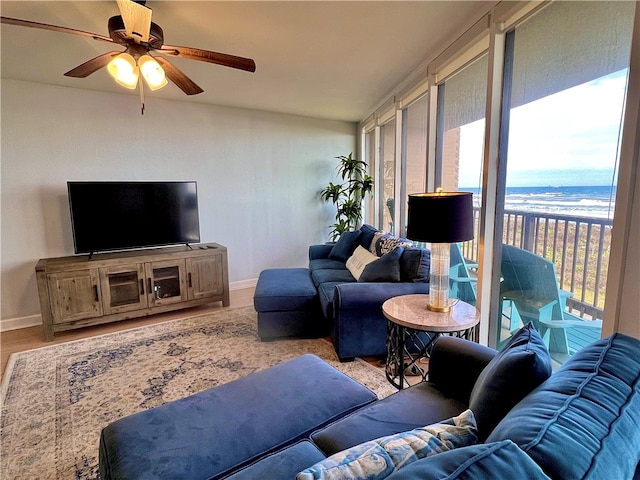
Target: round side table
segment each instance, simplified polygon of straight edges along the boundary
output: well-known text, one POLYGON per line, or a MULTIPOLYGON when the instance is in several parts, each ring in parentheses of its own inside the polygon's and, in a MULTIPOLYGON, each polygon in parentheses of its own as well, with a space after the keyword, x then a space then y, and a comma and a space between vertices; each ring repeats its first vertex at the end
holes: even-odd
POLYGON ((455 301, 449 312, 434 312, 427 309, 428 295, 420 294, 393 297, 385 302, 382 307, 383 313, 387 319, 387 357, 385 367, 386 379, 399 390, 409 384, 406 378, 407 374, 420 375, 422 381, 426 381, 429 372, 418 364, 420 359, 429 357, 432 344, 438 336, 444 334, 464 338, 469 340, 473 338, 475 327, 480 322, 480 314, 474 306, 459 300, 455 301))

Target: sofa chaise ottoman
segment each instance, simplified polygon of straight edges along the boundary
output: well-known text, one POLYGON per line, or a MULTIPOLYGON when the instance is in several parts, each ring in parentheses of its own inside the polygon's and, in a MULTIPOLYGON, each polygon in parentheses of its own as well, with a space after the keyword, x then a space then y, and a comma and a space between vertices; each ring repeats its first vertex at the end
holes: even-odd
POLYGON ((308 437, 311 432, 376 400, 375 394, 314 355, 304 355, 294 359, 182 399, 117 420, 103 429, 100 439, 99 462, 101 480, 128 479, 132 480, 157 479, 215 479, 274 451, 308 437))
POLYGON ((280 268, 264 270, 260 273, 254 295, 254 307, 257 311, 258 329, 258 335, 261 340, 268 340, 281 337, 292 337, 315 338, 327 335, 329 330, 325 319, 321 314, 317 291, 311 277, 309 269, 304 268, 280 268))

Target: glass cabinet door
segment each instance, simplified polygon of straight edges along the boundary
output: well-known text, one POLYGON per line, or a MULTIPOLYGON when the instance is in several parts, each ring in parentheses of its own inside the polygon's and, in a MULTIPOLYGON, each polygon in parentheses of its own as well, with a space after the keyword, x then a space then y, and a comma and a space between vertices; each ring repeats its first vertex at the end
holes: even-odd
POLYGON ((144 280, 144 264, 134 264, 123 266, 101 268, 101 282, 104 308, 106 314, 116 313, 139 309, 147 306, 147 301, 144 280))
POLYGON ((171 261, 155 262, 147 264, 148 284, 149 290, 148 294, 150 304, 155 305, 159 305, 184 301, 187 299, 187 291, 185 277, 185 260, 171 261))

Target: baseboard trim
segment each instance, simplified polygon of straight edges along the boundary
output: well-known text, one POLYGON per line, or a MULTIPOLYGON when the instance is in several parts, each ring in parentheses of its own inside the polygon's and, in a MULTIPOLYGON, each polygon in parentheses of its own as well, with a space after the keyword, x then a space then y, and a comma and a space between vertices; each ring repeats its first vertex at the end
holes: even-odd
POLYGON ((0 322, 0 332, 8 331, 13 330, 31 327, 41 325, 42 323, 40 314, 36 314, 38 315, 33 315, 24 317, 20 317, 8 319, 2 319, 0 322))
MULTIPOLYGON (((4 319, 0 320, 0 332, 2 332, 37 326, 42 324, 41 314, 37 314, 28 316, 4 319)), ((249 288, 254 288, 257 284, 257 278, 253 279, 244 280, 230 283, 229 286, 230 291, 239 290, 249 288)))
POLYGON ((243 281, 230 282, 230 283, 229 287, 230 291, 239 290, 249 288, 255 288, 257 284, 258 278, 253 278, 255 279, 241 280, 243 281))

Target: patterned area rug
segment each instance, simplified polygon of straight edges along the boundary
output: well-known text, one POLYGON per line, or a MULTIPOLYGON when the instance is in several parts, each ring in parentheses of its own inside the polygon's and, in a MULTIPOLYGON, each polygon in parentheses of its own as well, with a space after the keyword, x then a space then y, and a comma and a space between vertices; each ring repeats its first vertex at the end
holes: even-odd
POLYGON ((98 479, 98 448, 100 431, 107 424, 121 417, 166 403, 241 377, 305 353, 316 354, 383 397, 396 391, 386 382, 383 371, 361 360, 340 364, 331 344, 323 339, 301 339, 261 342, 257 338, 256 314, 252 306, 239 309, 227 310, 38 349, 11 355, 2 385, 1 452, 0 476, 4 479, 98 479))

